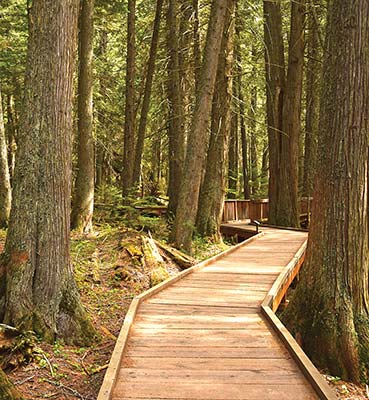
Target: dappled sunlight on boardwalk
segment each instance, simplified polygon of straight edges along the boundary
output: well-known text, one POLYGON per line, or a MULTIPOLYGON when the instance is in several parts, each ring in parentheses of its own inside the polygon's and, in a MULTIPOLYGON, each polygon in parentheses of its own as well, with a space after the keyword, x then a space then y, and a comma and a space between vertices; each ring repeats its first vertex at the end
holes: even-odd
POLYGON ((313 399, 319 398, 276 334, 261 315, 260 306, 279 274, 295 255, 307 238, 307 233, 264 228, 265 235, 186 276, 143 301, 138 307, 112 391, 112 400, 135 399, 231 400, 274 399, 282 400, 313 399))

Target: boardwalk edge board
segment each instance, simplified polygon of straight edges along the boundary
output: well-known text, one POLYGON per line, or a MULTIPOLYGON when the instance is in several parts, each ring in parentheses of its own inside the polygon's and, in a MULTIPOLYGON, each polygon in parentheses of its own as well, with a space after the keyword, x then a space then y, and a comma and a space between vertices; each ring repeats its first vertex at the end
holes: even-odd
POLYGON ((183 271, 177 275, 159 284, 134 298, 125 317, 124 322, 116 343, 101 387, 98 395, 97 400, 111 400, 112 392, 116 382, 123 355, 129 335, 130 329, 137 313, 138 308, 141 302, 180 280, 193 272, 201 269, 225 256, 230 254, 265 235, 262 231, 252 237, 218 254, 183 271))
POLYGON ((284 325, 274 313, 277 309, 287 289, 296 275, 297 275, 304 261, 307 244, 307 241, 304 242, 293 258, 281 273, 268 293, 261 306, 261 311, 266 320, 276 332, 301 370, 304 374, 316 392, 319 396, 321 400, 338 400, 333 391, 325 380, 284 325))

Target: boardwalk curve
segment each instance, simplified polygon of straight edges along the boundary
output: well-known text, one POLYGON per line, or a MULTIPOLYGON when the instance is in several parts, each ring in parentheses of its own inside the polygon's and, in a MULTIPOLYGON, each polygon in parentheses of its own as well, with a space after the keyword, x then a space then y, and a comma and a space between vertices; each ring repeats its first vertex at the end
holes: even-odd
POLYGON ((335 399, 334 395, 293 339, 283 328, 273 312, 284 287, 292 277, 302 257, 307 234, 303 232, 265 228, 261 234, 237 246, 226 253, 200 264, 134 299, 127 315, 100 392, 98 400, 148 399, 217 400, 276 399, 280 400, 315 399, 335 399))

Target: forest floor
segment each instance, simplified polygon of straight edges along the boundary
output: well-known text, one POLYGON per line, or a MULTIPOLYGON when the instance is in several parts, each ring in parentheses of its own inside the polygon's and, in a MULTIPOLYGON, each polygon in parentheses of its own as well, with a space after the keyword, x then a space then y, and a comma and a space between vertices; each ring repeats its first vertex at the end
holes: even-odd
MULTIPOLYGON (((25 399, 90 400, 96 399, 112 352, 126 313, 133 297, 170 276, 177 274, 180 270, 176 264, 165 258, 167 264, 159 270, 153 271, 143 264, 142 239, 144 232, 124 225, 114 225, 102 224, 95 227, 94 233, 88 236, 72 234, 72 259, 78 284, 83 302, 101 339, 90 347, 68 346, 58 340, 53 346, 41 342, 37 343, 37 354, 32 362, 7 373, 25 399)), ((369 399, 369 389, 365 386, 357 386, 334 377, 325 376, 341 400, 356 400, 369 399)), ((225 249, 227 245, 216 245, 209 242, 199 241, 195 243, 195 257, 200 261, 225 249)), ((151 226, 159 239, 164 239, 167 234, 165 223, 156 222, 151 226)), ((6 233, 0 230, 0 253, 3 247, 6 233)))

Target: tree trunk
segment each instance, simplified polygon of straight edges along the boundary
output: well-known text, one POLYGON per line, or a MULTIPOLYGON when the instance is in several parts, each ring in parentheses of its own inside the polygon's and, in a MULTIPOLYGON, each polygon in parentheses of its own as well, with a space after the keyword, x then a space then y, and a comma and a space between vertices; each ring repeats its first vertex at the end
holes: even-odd
POLYGON ((94 26, 93 22, 94 12, 94 0, 82 0, 80 20, 79 43, 79 66, 78 89, 78 153, 77 174, 71 220, 71 227, 81 232, 89 233, 92 229, 92 223, 94 204, 95 168, 95 151, 93 129, 93 48, 94 26))
MULTIPOLYGON (((257 145, 256 124, 257 95, 257 86, 253 86, 251 90, 251 97, 249 113, 249 122, 250 136, 251 140, 250 147, 251 174, 252 188, 252 194, 255 195, 259 188, 258 163, 257 145)), ((253 76, 257 75, 255 68, 253 76)))
POLYGON ((245 102, 243 94, 242 82, 243 72, 242 65, 241 48, 240 50, 241 38, 242 22, 241 17, 238 13, 238 2, 236 5, 236 35, 235 56, 237 72, 236 78, 238 82, 235 82, 234 88, 237 93, 236 97, 239 105, 238 110, 240 118, 241 149, 242 153, 242 166, 243 188, 243 193, 244 199, 250 199, 249 173, 249 169, 248 165, 249 161, 248 153, 248 144, 246 127, 245 116, 245 102))
POLYGON ((368 281, 369 275, 368 214, 368 169, 369 73, 368 51, 369 47, 369 5, 368 1, 335 0, 330 3, 328 11, 327 37, 323 68, 323 95, 321 99, 319 133, 319 157, 315 185, 313 210, 306 261, 301 281, 284 318, 290 328, 301 336, 304 348, 317 366, 328 368, 331 374, 357 382, 361 380, 368 381, 369 375, 369 314, 368 281))
POLYGON ((17 391, 14 386, 9 380, 4 372, 0 369, 0 399, 5 400, 23 400, 23 398, 17 391))
POLYGON ((32 330, 50 342, 59 337, 71 343, 88 343, 95 332, 82 307, 73 274, 70 258, 70 220, 71 164, 72 100, 78 5, 78 0, 33 0, 30 18, 30 28, 24 102, 19 134, 17 158, 14 180, 13 201, 5 249, 0 270, 0 285, 5 289, 0 291, 0 320, 21 330, 32 330))
MULTIPOLYGON (((104 136, 103 132, 106 128, 108 123, 108 119, 106 115, 106 109, 103 107, 97 110, 97 126, 98 128, 96 134, 96 174, 95 172, 96 180, 95 185, 98 187, 103 186, 107 180, 107 170, 108 168, 106 160, 106 149, 104 141, 105 136, 104 136)), ((108 34, 105 29, 101 29, 99 40, 99 44, 96 54, 97 58, 103 60, 101 61, 106 62, 106 55, 108 43, 108 34)), ((105 74, 101 73, 99 77, 99 91, 102 99, 107 99, 107 86, 105 80, 105 74)))
POLYGON ((169 109, 169 122, 168 126, 169 146, 169 171, 168 194, 169 198, 168 211, 169 216, 176 213, 178 202, 178 197, 180 190, 182 179, 183 169, 185 157, 185 135, 183 122, 182 93, 180 86, 181 78, 179 72, 179 51, 178 28, 178 22, 177 18, 178 10, 178 4, 177 0, 169 0, 167 15, 167 47, 169 56, 168 67, 168 79, 167 86, 169 109))
POLYGON ((135 151, 135 71, 136 53, 135 24, 136 0, 128 0, 127 33, 126 85, 125 94, 125 113, 124 136, 123 163, 122 179, 123 191, 123 196, 127 196, 132 188, 133 186, 133 174, 135 151))
POLYGON ((280 136, 280 149, 278 187, 279 185, 277 208, 275 216, 275 221, 276 225, 292 227, 299 227, 300 221, 298 202, 298 190, 299 142, 301 127, 301 104, 303 73, 304 53, 304 32, 305 0, 299 2, 291 1, 291 20, 288 68, 283 101, 283 112, 282 133, 280 136))
POLYGON ((313 10, 316 0, 310 0, 309 11, 307 15, 308 20, 307 23, 308 27, 307 38, 307 58, 308 56, 306 71, 306 107, 305 130, 305 143, 304 162, 303 185, 303 194, 308 197, 311 197, 313 193, 313 187, 314 175, 316 167, 317 150, 319 117, 319 102, 320 98, 319 93, 320 88, 321 68, 320 57, 321 53, 319 37, 319 22, 317 18, 317 13, 313 10))
POLYGON ((268 189, 269 203, 269 223, 276 225, 277 221, 278 196, 279 188, 278 182, 280 157, 279 156, 281 143, 283 100, 283 95, 285 83, 285 71, 284 50, 282 30, 282 20, 280 2, 276 0, 272 1, 264 0, 264 30, 265 52, 266 78, 266 88, 267 98, 266 102, 268 131, 269 153, 269 185, 268 189))
MULTIPOLYGON (((238 110, 233 109, 231 118, 230 135, 230 140, 228 152, 228 198, 233 199, 237 198, 238 179, 239 169, 239 161, 238 157, 239 149, 239 125, 238 110)), ((233 86, 233 96, 237 98, 237 88, 233 86)))
POLYGON ((195 93, 197 94, 199 87, 199 77, 200 73, 199 73, 201 65, 201 43, 199 21, 199 0, 192 0, 193 18, 193 49, 194 69, 195 93))
POLYGON ((144 95, 141 110, 135 153, 135 157, 133 175, 133 182, 136 187, 139 183, 141 172, 141 166, 147 122, 150 105, 153 79, 155 71, 155 65, 159 38, 161 17, 163 5, 163 0, 157 0, 156 11, 154 22, 150 51, 145 84, 144 95))
POLYGON ((188 140, 188 145, 184 171, 187 171, 184 175, 179 194, 177 211, 172 233, 172 238, 178 248, 183 248, 190 252, 192 238, 198 206, 198 200, 202 174, 206 155, 204 151, 204 143, 207 143, 207 132, 209 125, 211 113, 212 100, 215 84, 222 34, 223 34, 226 12, 231 0, 213 0, 211 10, 203 61, 201 69, 199 89, 197 96, 191 128, 188 140))
POLYGON ((234 21, 234 1, 227 10, 226 20, 223 35, 221 48, 219 56, 217 76, 212 108, 211 134, 209 147, 207 157, 205 177, 200 191, 199 204, 196 227, 199 233, 203 236, 213 236, 217 241, 221 240, 220 228, 225 194, 227 165, 227 158, 230 126, 232 105, 232 80, 234 21))
POLYGON ((11 181, 13 179, 15 164, 16 145, 17 129, 17 120, 16 115, 13 95, 7 95, 7 120, 6 131, 8 142, 8 160, 10 176, 11 181))
POLYGON ((4 121, 3 114, 2 95, 0 86, 0 227, 3 228, 7 226, 10 213, 11 203, 11 189, 9 169, 8 160, 7 143, 6 139, 4 121))

